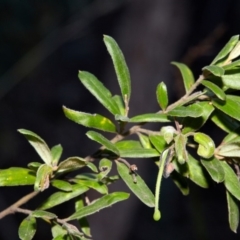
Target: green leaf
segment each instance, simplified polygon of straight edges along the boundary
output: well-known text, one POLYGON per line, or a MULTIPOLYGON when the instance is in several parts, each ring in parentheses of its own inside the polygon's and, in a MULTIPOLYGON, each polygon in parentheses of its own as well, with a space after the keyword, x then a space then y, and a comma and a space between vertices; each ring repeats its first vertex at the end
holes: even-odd
POLYGON ((124 122, 128 122, 131 120, 129 118, 123 115, 120 115, 116 114, 115 116, 115 120, 118 121, 124 122))
POLYGON ((35 174, 32 170, 23 168, 15 167, 10 167, 12 168, 5 169, 1 169, 0 172, 0 185, 1 187, 6 186, 12 186, 29 185, 33 185, 36 179, 35 174))
POLYGON ((237 60, 233 62, 226 65, 222 66, 225 70, 231 70, 236 68, 240 66, 240 60, 237 60))
POLYGON ((18 231, 19 238, 22 240, 29 240, 33 239, 34 236, 36 232, 36 219, 34 217, 30 216, 29 216, 23 220, 20 225, 18 231))
POLYGON ((175 171, 173 171, 170 176, 171 176, 172 179, 175 184, 179 189, 184 196, 187 196, 189 193, 189 187, 187 182, 185 178, 177 172, 175 171))
POLYGON ((117 95, 114 95, 112 98, 112 102, 113 100, 118 107, 120 114, 120 115, 124 116, 125 114, 125 107, 121 96, 117 95))
POLYGON ((32 212, 32 216, 36 218, 51 219, 56 219, 57 217, 58 216, 53 213, 42 210, 36 210, 32 212))
POLYGON ((157 89, 156 96, 157 94, 157 100, 159 104, 163 111, 164 110, 165 110, 168 105, 168 94, 166 84, 163 82, 162 82, 158 84, 157 89))
POLYGON ((109 160, 105 158, 101 159, 99 163, 99 167, 100 173, 98 175, 98 179, 101 180, 106 177, 111 170, 112 168, 112 161, 109 160))
POLYGON ((116 142, 115 145, 118 149, 119 151, 126 150, 130 150, 134 148, 135 149, 142 149, 141 143, 139 141, 133 140, 124 140, 122 141, 116 142))
POLYGON ((235 96, 231 95, 227 95, 226 97, 226 101, 224 102, 221 101, 216 99, 213 100, 213 105, 221 111, 233 118, 239 121, 240 121, 240 115, 236 109, 240 109, 240 97, 235 96))
POLYGON ((228 57, 228 61, 229 59, 230 61, 236 58, 240 55, 240 43, 238 40, 238 42, 230 53, 228 57))
POLYGON ((187 137, 182 134, 178 134, 174 139, 175 143, 175 151, 177 159, 180 164, 184 164, 187 160, 188 162, 188 152, 186 151, 187 137))
POLYGON ((230 117, 222 112, 216 109, 214 112, 212 117, 211 118, 211 119, 219 128, 228 133, 231 132, 235 131, 236 129, 240 127, 240 123, 230 117))
POLYGON ((114 133, 116 132, 116 128, 114 124, 108 119, 98 114, 91 114, 72 110, 63 106, 63 110, 66 117, 71 120, 79 124, 89 128, 93 128, 108 132, 112 132, 114 133))
POLYGON ((183 78, 184 83, 185 91, 188 92, 194 83, 195 82, 194 77, 191 71, 185 64, 176 62, 171 62, 171 64, 175 65, 180 71, 183 78))
POLYGON ((164 138, 164 139, 167 143, 167 144, 171 143, 175 135, 176 133, 177 135, 177 133, 176 129, 172 126, 166 126, 162 127, 160 132, 164 138))
POLYGON ((218 159, 217 159, 213 157, 212 158, 207 160, 205 159, 201 159, 201 162, 202 164, 205 168, 213 180, 218 183, 223 182, 225 177, 224 170, 221 165, 218 159))
POLYGON ((119 152, 115 145, 102 135, 101 134, 94 131, 88 131, 86 134, 90 139, 97 142, 105 147, 105 148, 119 156, 119 152))
POLYGON ((112 99, 112 97, 111 93, 96 77, 92 74, 88 72, 83 71, 79 71, 79 72, 78 76, 83 85, 91 92, 93 96, 95 96, 98 101, 110 112, 113 114, 120 114, 118 107, 112 99))
POLYGON ((228 217, 230 228, 233 232, 237 233, 237 229, 239 224, 239 212, 238 203, 236 199, 227 191, 226 192, 228 208, 228 217))
POLYGON ((120 176, 133 193, 145 204, 150 207, 154 207, 155 205, 155 201, 154 196, 153 194, 144 181, 139 175, 136 175, 136 183, 134 183, 133 179, 129 171, 129 168, 124 164, 120 162, 116 161, 115 161, 117 165, 117 170, 120 176))
POLYGON ((94 180, 86 180, 78 179, 74 179, 74 183, 75 182, 79 184, 95 190, 101 194, 108 194, 108 189, 106 185, 101 182, 97 182, 94 180))
POLYGON ((203 188, 208 188, 208 182, 205 176, 204 169, 203 170, 201 163, 200 165, 200 161, 198 161, 189 154, 189 158, 187 164, 188 164, 189 172, 189 177, 192 181, 198 185, 203 188))
POLYGON ((49 148, 43 139, 33 132, 25 129, 18 129, 18 133, 19 132, 25 136, 29 142, 34 148, 41 158, 46 164, 51 165, 52 159, 52 157, 51 152, 49 148))
POLYGON ((224 74, 225 70, 221 67, 214 65, 209 65, 211 66, 206 66, 201 70, 209 72, 215 76, 219 76, 220 77, 224 74))
POLYGON ((27 163, 29 164, 27 165, 29 169, 34 170, 32 171, 37 171, 38 169, 42 164, 43 163, 35 162, 29 162, 31 163, 27 163))
POLYGON ((159 153, 163 153, 161 152, 166 148, 167 144, 163 136, 157 135, 149 135, 149 138, 151 142, 156 149, 159 153))
MULTIPOLYGON (((91 237, 91 231, 88 221, 86 217, 84 217, 78 220, 81 227, 82 232, 86 235, 86 236, 91 237)), ((78 200, 75 203, 75 211, 77 212, 84 207, 84 202, 82 198, 78 200)))
POLYGON ((236 73, 229 74, 231 73, 227 74, 226 74, 221 77, 222 82, 224 85, 225 86, 232 89, 240 90, 240 83, 239 78, 240 80, 240 75, 239 71, 234 72, 236 73))
POLYGON ((238 179, 235 173, 231 167, 224 161, 220 161, 221 164, 223 168, 225 173, 225 177, 224 184, 227 190, 235 197, 239 200, 240 200, 240 184, 238 179))
POLYGON ((59 144, 51 148, 52 161, 52 165, 55 166, 57 166, 60 158, 62 154, 63 149, 61 145, 62 144, 59 144))
POLYGON ((104 36, 104 42, 110 55, 112 59, 117 77, 123 98, 124 100, 126 95, 126 99, 128 103, 130 98, 131 92, 131 84, 130 75, 124 56, 121 50, 116 42, 112 37, 105 35, 104 36))
POLYGON ((61 162, 60 163, 57 170, 57 173, 62 173, 73 171, 83 167, 87 166, 88 162, 84 159, 79 157, 70 157, 65 160, 61 162))
POLYGON ((195 131, 201 128, 206 122, 210 116, 214 109, 214 107, 208 102, 203 102, 205 101, 197 103, 202 109, 202 115, 199 117, 193 120, 193 119, 189 117, 183 118, 183 121, 180 123, 182 124, 184 128, 183 127, 182 133, 184 134, 195 131))
POLYGON ((220 99, 224 101, 226 99, 226 95, 225 95, 224 91, 215 84, 209 81, 204 80, 200 83, 209 89, 220 99))
POLYGON ((119 149, 118 147, 119 153, 120 151, 120 156, 123 158, 148 158, 155 157, 159 156, 159 152, 154 149, 135 148, 129 149, 119 149))
POLYGON ((222 59, 226 57, 232 50, 238 42, 239 39, 239 35, 236 35, 232 37, 231 38, 228 42, 224 47, 218 54, 214 59, 211 64, 212 65, 223 61, 222 59))
POLYGON ((143 148, 147 149, 151 149, 152 147, 148 136, 145 135, 140 133, 137 133, 138 136, 140 141, 143 148))
POLYGON ((221 147, 218 147, 217 151, 216 155, 217 154, 224 157, 238 157, 236 158, 240 157, 240 142, 237 142, 233 143, 227 143, 219 146, 221 147))
POLYGON ((61 191, 53 193, 50 197, 49 197, 40 205, 39 209, 44 210, 48 209, 63 203, 68 201, 84 193, 89 190, 86 186, 75 184, 76 185, 72 185, 72 192, 63 192, 61 191))
POLYGON ((131 118, 130 121, 131 122, 135 123, 144 122, 170 122, 170 121, 167 115, 162 113, 150 113, 146 114, 138 115, 136 116, 131 118))
POLYGON ((54 240, 57 239, 58 236, 62 236, 63 237, 58 239, 62 240, 66 240, 64 238, 64 235, 68 234, 66 233, 68 232, 59 225, 58 224, 54 225, 51 229, 52 235, 54 238, 54 240))
POLYGON ((118 202, 125 200, 129 198, 129 194, 124 192, 115 192, 110 194, 109 194, 102 197, 92 202, 87 206, 83 208, 71 215, 68 219, 69 220, 81 219, 82 218, 91 215, 96 212, 97 212, 118 202))
POLYGON ((55 179, 51 181, 51 185, 56 188, 60 190, 65 191, 67 192, 72 191, 72 186, 69 182, 62 180, 55 179))
POLYGON ((197 104, 191 104, 193 105, 185 106, 180 106, 175 108, 167 113, 169 116, 180 117, 189 117, 196 118, 202 116, 203 112, 202 108, 197 104))
POLYGON ((38 169, 36 177, 36 182, 35 180, 34 189, 36 191, 43 191, 49 187, 50 178, 53 171, 51 167, 45 164, 42 164, 38 169))

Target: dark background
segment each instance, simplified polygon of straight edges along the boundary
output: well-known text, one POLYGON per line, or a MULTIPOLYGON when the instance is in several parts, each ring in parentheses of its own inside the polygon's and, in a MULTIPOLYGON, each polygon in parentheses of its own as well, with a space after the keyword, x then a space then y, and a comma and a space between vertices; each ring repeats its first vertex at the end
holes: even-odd
MULTIPOLYGON (((116 39, 124 53, 132 78, 132 97, 130 105, 130 116, 137 114, 158 111, 155 95, 156 85, 163 80, 169 88, 171 101, 178 99, 183 93, 181 79, 176 69, 168 63, 174 60, 184 62, 190 66, 196 77, 201 73, 201 68, 209 63, 230 37, 240 32, 240 2, 236 0, 181 0, 150 0, 91 0, 54 0, 50 1, 18 0, 0 0, 0 162, 0 168, 6 168, 13 166, 25 166, 28 162, 40 160, 25 138, 15 131, 19 128, 25 128, 36 132, 51 146, 61 143, 64 149, 63 158, 76 155, 83 157, 92 153, 98 147, 85 137, 86 129, 66 119, 62 111, 62 105, 78 110, 109 116, 105 109, 86 91, 77 78, 78 70, 86 70, 96 75, 115 94, 119 93, 111 61, 102 40, 103 34, 111 35, 116 39)), ((141 204, 133 195, 130 201, 123 202, 89 217, 94 240, 135 240, 210 239, 238 239, 239 235, 231 232, 229 228, 225 192, 221 185, 212 185, 210 189, 203 190, 190 183, 191 195, 183 197, 170 179, 164 179, 160 203, 162 214, 162 221, 154 222, 152 218, 153 211, 141 204)), ((0 240, 18 239, 17 232, 18 226, 24 216, 20 214, 15 214, 0 220, 0 240)), ((33 189, 32 187, 0 188, 0 209, 2 210, 33 189)), ((149 159, 137 159, 131 161, 138 165, 139 171, 153 190, 157 169, 149 159)), ((35 239, 50 239, 49 227, 38 220, 38 230, 35 239)), ((67 216, 73 209, 68 205, 56 209, 60 218, 67 216)), ((216 131, 210 126, 211 130, 210 134, 219 142, 223 134, 216 131)), ((113 185, 114 189, 128 191, 122 182, 113 185)), ((35 199, 23 207, 32 209, 39 203, 35 199)), ((153 125, 154 129, 159 129, 160 125, 153 125)), ((95 198, 93 193, 90 197, 95 198)))

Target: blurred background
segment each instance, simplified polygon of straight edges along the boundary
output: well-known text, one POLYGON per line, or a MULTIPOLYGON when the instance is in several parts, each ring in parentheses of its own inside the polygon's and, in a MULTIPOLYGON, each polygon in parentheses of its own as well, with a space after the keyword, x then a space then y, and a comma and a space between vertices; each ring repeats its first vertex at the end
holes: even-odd
MULTIPOLYGON (((25 166, 29 162, 40 160, 24 137, 17 132, 17 128, 25 128, 36 132, 51 146, 61 143, 64 149, 63 158, 76 155, 83 157, 92 153, 98 146, 85 137, 86 129, 66 119, 62 111, 62 105, 77 110, 102 114, 110 117, 106 110, 86 91, 77 78, 78 70, 85 70, 95 74, 116 95, 119 91, 111 60, 102 41, 103 34, 111 35, 119 44, 125 56, 132 78, 132 98, 130 104, 130 116, 142 113, 159 111, 155 96, 155 90, 158 83, 164 81, 168 87, 171 101, 178 99, 183 93, 183 87, 178 71, 169 62, 176 61, 183 62, 190 66, 197 78, 201 72, 201 68, 209 63, 230 37, 240 32, 240 1, 234 0, 181 0, 150 0, 70 0, 35 1, 31 0, 0 0, 0 149, 0 168, 7 168, 11 166, 25 166)), ((190 183, 190 195, 185 198, 169 179, 164 179, 160 203, 162 214, 162 220, 156 223, 152 218, 153 210, 149 209, 132 196, 129 201, 123 202, 89 217, 94 240, 169 240, 176 239, 190 240, 239 239, 239 234, 232 233, 229 228, 225 192, 221 185, 212 185, 210 189, 203 190, 190 183)), ((18 239, 17 229, 24 216, 20 214, 14 214, 6 217, 0 221, 0 240, 18 239)), ((0 188, 0 211, 31 191, 32 187, 13 188, 0 188)), ((130 162, 137 164, 140 174, 153 190, 157 170, 150 159, 135 159, 130 162)), ((45 223, 38 221, 38 230, 34 239, 50 239, 50 230, 45 223)), ((72 209, 71 205, 55 208, 61 218, 68 216, 72 209)), ((39 203, 35 199, 23 206, 32 210, 39 203)), ((124 191, 128 191, 123 183, 116 183, 112 188, 124 191)), ((222 133, 211 130, 211 134, 218 142, 222 137, 222 133)), ((161 125, 155 124, 152 128, 159 129, 161 125)), ((48 195, 47 190, 42 197, 48 195)))

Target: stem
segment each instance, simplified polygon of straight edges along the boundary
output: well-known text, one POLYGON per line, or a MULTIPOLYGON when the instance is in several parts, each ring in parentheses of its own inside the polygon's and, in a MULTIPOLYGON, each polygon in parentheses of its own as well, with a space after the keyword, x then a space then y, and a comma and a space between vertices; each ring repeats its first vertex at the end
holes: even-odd
POLYGON ((7 208, 1 212, 0 213, 0 219, 4 218, 7 215, 12 213, 16 211, 16 209, 20 207, 20 206, 24 204, 33 198, 40 193, 38 192, 40 191, 35 191, 33 192, 32 192, 26 195, 20 199, 12 205, 7 208))
POLYGON ((170 149, 166 149, 162 154, 160 158, 159 168, 159 172, 158 173, 156 185, 155 192, 155 206, 154 213, 153 217, 155 221, 156 221, 160 220, 161 216, 161 214, 159 208, 159 202, 160 194, 161 182, 165 165, 165 164, 167 160, 169 155, 170 149))

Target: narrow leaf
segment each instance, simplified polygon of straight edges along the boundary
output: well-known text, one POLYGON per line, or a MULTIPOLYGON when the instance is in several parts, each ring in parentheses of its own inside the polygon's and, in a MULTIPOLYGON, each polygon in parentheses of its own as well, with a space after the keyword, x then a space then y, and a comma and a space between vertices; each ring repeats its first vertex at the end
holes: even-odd
POLYGON ((188 164, 189 172, 189 177, 192 181, 198 185, 203 188, 208 188, 208 182, 205 176, 203 167, 202 166, 200 163, 200 161, 198 161, 189 154, 189 158, 187 164, 188 164))
POLYGON ((150 113, 146 114, 138 115, 136 116, 131 118, 130 121, 131 122, 135 123, 142 122, 170 122, 169 118, 166 114, 160 113, 150 113))
POLYGON ((233 62, 223 66, 224 69, 227 70, 231 70, 236 68, 240 66, 240 60, 237 60, 233 62))
POLYGON ((226 74, 221 77, 222 82, 224 85, 225 86, 232 89, 240 90, 240 83, 239 78, 240 80, 240 75, 239 71, 234 72, 236 73, 226 74))
POLYGON ((162 82, 158 84, 157 89, 156 96, 157 94, 157 100, 159 104, 163 111, 164 110, 165 110, 168 105, 168 94, 166 84, 163 82, 162 82))
POLYGON ((201 70, 209 72, 215 76, 219 76, 220 77, 224 74, 225 70, 221 67, 214 65, 209 65, 211 66, 206 66, 201 70))
POLYGON ((98 175, 98 179, 101 180, 106 177, 111 170, 112 168, 112 161, 109 160, 105 158, 101 159, 99 163, 99 167, 100 173, 98 175))
POLYGON ((213 180, 218 183, 223 182, 225 177, 224 170, 221 165, 218 159, 217 159, 213 157, 213 158, 207 160, 205 159, 201 159, 201 162, 202 164, 205 168, 213 180))
POLYGON ((167 144, 163 136, 157 135, 149 135, 149 138, 151 142, 156 149, 159 153, 163 153, 161 152, 166 148, 167 144))
POLYGON ((231 118, 231 117, 227 115, 223 112, 220 111, 216 109, 214 112, 212 117, 211 118, 211 119, 219 128, 228 133, 231 132, 235 131, 236 129, 240 127, 240 123, 236 120, 231 118))
POLYGON ((124 56, 121 50, 116 42, 112 37, 105 35, 104 38, 104 42, 110 55, 112 59, 117 77, 123 98, 124 100, 126 95, 126 99, 128 103, 130 98, 131 92, 131 86, 130 75, 124 56))
POLYGON ((196 118, 202 116, 203 112, 202 108, 197 104, 194 104, 190 105, 185 107, 185 106, 176 107, 176 108, 172 110, 167 113, 169 116, 180 117, 189 117, 196 118))
POLYGON ((18 131, 26 137, 29 142, 34 148, 44 162, 49 165, 51 164, 52 158, 51 152, 49 148, 43 139, 33 132, 25 129, 18 129, 18 131))
POLYGON ((170 176, 171 176, 172 179, 175 184, 179 189, 184 196, 187 196, 189 193, 189 188, 188 184, 186 180, 186 178, 185 178, 177 172, 175 171, 173 171, 170 176))
POLYGON ((44 210, 48 209, 63 203, 69 201, 69 200, 74 198, 88 191, 88 188, 82 185, 76 184, 72 186, 72 192, 64 192, 60 191, 53 194, 49 197, 40 205, 39 209, 44 210))
POLYGON ((134 148, 135 149, 142 149, 141 143, 139 141, 133 140, 124 140, 122 141, 116 142, 115 145, 118 149, 119 151, 126 150, 130 150, 134 148))
POLYGON ((68 192, 72 191, 72 185, 68 182, 63 180, 55 179, 51 181, 51 185, 56 188, 60 190, 68 192))
POLYGON ((32 170, 23 168, 15 167, 10 167, 12 168, 5 169, 1 169, 0 172, 0 185, 1 187, 8 186, 12 186, 29 185, 33 185, 36 179, 35 174, 32 170))
POLYGON ((238 203, 236 199, 227 191, 226 192, 227 197, 228 211, 228 217, 230 228, 233 232, 237 233, 237 229, 239 224, 239 212, 238 203))
POLYGON ((227 190, 235 197, 239 200, 240 200, 240 184, 238 179, 235 173, 231 167, 224 161, 220 161, 221 164, 223 168, 225 173, 225 177, 224 184, 227 190))
POLYGON ((157 151, 154 149, 146 149, 142 148, 142 149, 137 148, 135 148, 130 149, 121 149, 123 150, 118 149, 121 157, 124 158, 145 158, 158 157, 159 155, 158 151, 157 151))
POLYGON ((64 237, 67 233, 68 232, 59 225, 57 224, 55 225, 51 228, 52 236, 55 238, 52 240, 56 240, 58 236, 62 236, 63 237, 58 239, 62 240, 66 240, 65 239, 64 237))
POLYGON ((86 180, 74 179, 74 183, 75 182, 82 185, 95 190, 101 194, 108 194, 108 189, 106 185, 101 182, 98 182, 94 180, 86 180))
POLYGON ((191 71, 185 64, 176 62, 171 62, 171 64, 175 65, 180 71, 183 78, 185 90, 187 92, 189 91, 194 83, 195 82, 194 77, 191 71))
POLYGON ((123 117, 125 114, 125 107, 121 96, 117 95, 114 95, 112 98, 112 102, 113 100, 118 107, 120 113, 123 117))
POLYGON ((52 165, 55 166, 57 166, 60 158, 62 154, 63 149, 61 145, 62 144, 59 144, 51 148, 52 161, 52 165))
POLYGON ((57 170, 57 173, 69 172, 70 171, 76 170, 85 166, 87 166, 88 162, 84 159, 79 157, 70 157, 65 160, 61 162, 60 163, 57 170))
POLYGON ((114 124, 108 119, 98 114, 91 114, 72 110, 63 106, 63 110, 66 117, 71 120, 79 124, 89 128, 93 128, 108 132, 112 132, 114 133, 116 132, 116 128, 114 124))
POLYGON ((27 163, 29 164, 27 165, 29 169, 30 169, 36 172, 38 169, 42 164, 43 163, 35 162, 29 162, 31 163, 27 163))
POLYGON ((147 149, 151 149, 152 148, 151 143, 148 136, 147 136, 143 134, 139 133, 137 134, 138 136, 140 141, 143 148, 147 149))
POLYGON ((218 149, 217 154, 221 156, 228 157, 235 157, 239 158, 240 156, 240 142, 236 142, 234 143, 228 143, 221 145, 218 149))
POLYGON ((220 99, 224 101, 226 99, 226 95, 225 95, 224 91, 215 84, 209 81, 205 80, 204 80, 200 83, 209 89, 220 99))
POLYGON ((36 232, 36 219, 34 217, 30 216, 29 216, 23 220, 20 225, 18 231, 19 238, 22 240, 29 240, 33 239, 34 236, 36 232))
POLYGON ((34 190, 37 191, 43 191, 49 187, 50 179, 51 175, 53 171, 52 167, 49 166, 45 164, 42 164, 38 169, 36 177, 36 180, 34 186, 34 190))
POLYGON ((56 219, 57 217, 58 216, 53 213, 42 210, 36 210, 32 212, 32 216, 37 218, 50 219, 56 219))
POLYGON ((101 134, 94 131, 88 131, 86 134, 90 139, 97 142, 105 147, 105 148, 119 156, 119 152, 115 145, 102 135, 101 134))
POLYGON ((175 150, 177 159, 180 164, 183 164, 188 161, 188 154, 186 150, 187 138, 183 134, 179 134, 174 138, 175 144, 175 150))
POLYGON ((232 37, 224 47, 218 54, 214 59, 211 64, 212 65, 218 62, 224 58, 230 53, 237 43, 239 39, 239 35, 236 35, 232 37))
POLYGON ((238 40, 238 42, 230 53, 228 57, 229 60, 232 60, 236 58, 240 55, 240 43, 238 40))
POLYGON ((112 101, 112 96, 109 90, 92 74, 88 72, 83 71, 79 71, 79 75, 78 76, 83 85, 92 93, 92 95, 96 97, 96 98, 107 110, 113 114, 120 114, 119 110, 114 101, 112 101))
POLYGON ((129 198, 129 194, 124 192, 115 192, 110 194, 109 194, 102 197, 94 201, 87 206, 83 208, 71 215, 68 219, 69 220, 81 219, 82 218, 91 215, 96 212, 97 212, 118 202, 125 200, 129 198))
POLYGON ((195 131, 201 128, 206 122, 214 110, 214 107, 208 102, 203 102, 205 101, 197 103, 202 109, 202 115, 199 117, 194 119, 194 122, 192 118, 188 117, 184 118, 182 122, 180 123, 182 124, 184 128, 183 127, 182 133, 186 134, 186 133, 195 131))
POLYGON ((240 97, 235 96, 231 95, 227 95, 226 97, 226 101, 223 103, 222 101, 218 100, 217 99, 213 100, 213 105, 221 111, 233 118, 239 121, 240 121, 240 115, 236 109, 240 109, 240 97))
POLYGON ((136 183, 134 183, 132 176, 131 176, 129 168, 124 164, 117 161, 115 161, 117 165, 117 170, 119 174, 122 179, 127 185, 134 194, 145 204, 150 207, 154 207, 155 205, 155 201, 154 196, 153 194, 144 181, 139 175, 136 175, 136 183))

